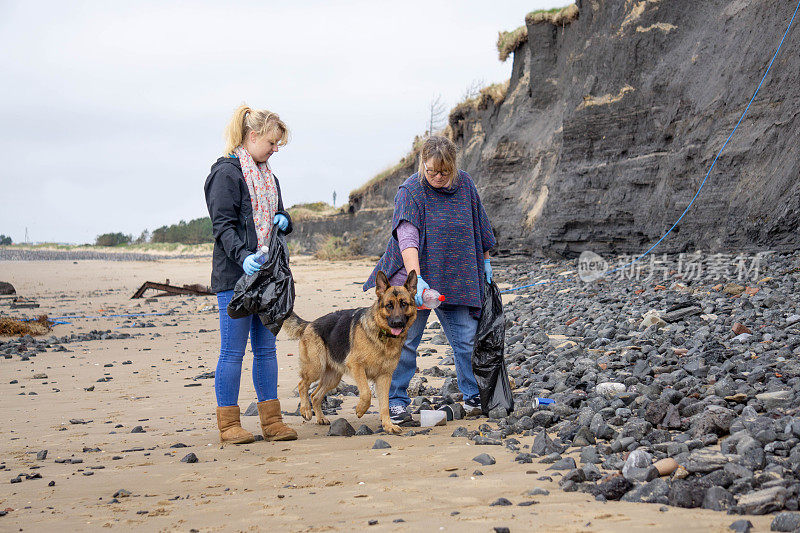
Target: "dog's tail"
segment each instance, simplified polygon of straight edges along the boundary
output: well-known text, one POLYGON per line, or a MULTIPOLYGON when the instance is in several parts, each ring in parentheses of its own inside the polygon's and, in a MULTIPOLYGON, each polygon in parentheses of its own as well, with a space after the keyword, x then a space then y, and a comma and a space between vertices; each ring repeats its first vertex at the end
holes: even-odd
POLYGON ((307 321, 302 319, 293 312, 292 312, 288 318, 283 323, 283 329, 291 339, 299 339, 302 335, 307 327, 310 323, 307 321))

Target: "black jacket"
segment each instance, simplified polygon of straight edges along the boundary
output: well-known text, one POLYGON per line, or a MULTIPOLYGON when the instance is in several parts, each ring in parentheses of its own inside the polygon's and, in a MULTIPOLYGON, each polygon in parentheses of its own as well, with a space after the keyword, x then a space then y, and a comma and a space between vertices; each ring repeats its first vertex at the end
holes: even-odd
MULTIPOLYGON (((238 158, 221 157, 212 166, 204 187, 206 200, 215 240, 213 255, 211 286, 213 292, 219 292, 233 289, 237 281, 244 273, 242 265, 247 256, 257 251, 258 245, 249 191, 243 176, 238 158)), ((278 194, 278 213, 285 215, 289 221, 289 225, 284 233, 288 234, 293 230, 290 216, 284 209, 279 182, 275 177, 278 194)))

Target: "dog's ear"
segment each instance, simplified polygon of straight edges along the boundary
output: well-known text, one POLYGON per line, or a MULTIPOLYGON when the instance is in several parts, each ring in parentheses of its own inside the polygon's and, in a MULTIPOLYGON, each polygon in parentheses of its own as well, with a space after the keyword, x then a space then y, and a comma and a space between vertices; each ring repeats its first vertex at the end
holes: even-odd
POLYGON ((407 291, 411 294, 412 298, 416 295, 417 289, 417 275, 415 270, 412 270, 410 274, 408 275, 404 285, 407 291))
POLYGON ((379 270, 376 276, 376 293, 379 298, 390 286, 388 278, 383 271, 379 270))

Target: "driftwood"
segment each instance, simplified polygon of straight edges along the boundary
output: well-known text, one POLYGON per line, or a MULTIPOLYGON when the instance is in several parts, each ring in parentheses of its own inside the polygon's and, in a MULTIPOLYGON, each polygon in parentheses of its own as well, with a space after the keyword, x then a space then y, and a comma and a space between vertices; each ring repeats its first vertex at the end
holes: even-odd
POLYGON ((149 281, 145 282, 135 293, 131 299, 142 298, 145 291, 151 289, 162 291, 162 293, 155 296, 180 295, 213 295, 209 287, 198 284, 183 285, 182 287, 174 286, 169 284, 169 279, 164 283, 160 283, 149 281))

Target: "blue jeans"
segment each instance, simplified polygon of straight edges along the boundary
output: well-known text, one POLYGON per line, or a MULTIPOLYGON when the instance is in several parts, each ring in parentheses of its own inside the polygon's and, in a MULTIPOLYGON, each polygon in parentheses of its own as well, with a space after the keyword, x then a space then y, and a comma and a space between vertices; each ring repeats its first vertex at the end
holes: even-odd
MULTIPOLYGON (((472 368, 472 356, 478 320, 471 317, 467 306, 442 304, 435 311, 453 351, 459 388, 465 400, 478 398, 479 392, 472 368)), ((431 310, 422 310, 417 312, 417 318, 409 330, 407 338, 401 352, 400 360, 393 374, 389 395, 389 406, 399 405, 405 407, 411 403, 407 390, 409 383, 416 371, 416 354, 431 310)))
POLYGON ((249 336, 254 357, 252 375, 258 401, 277 399, 277 366, 275 337, 261 322, 257 315, 236 319, 229 318, 226 307, 233 296, 234 290, 217 292, 220 322, 221 348, 215 374, 215 390, 218 406, 238 406, 238 401, 242 364, 249 336))

